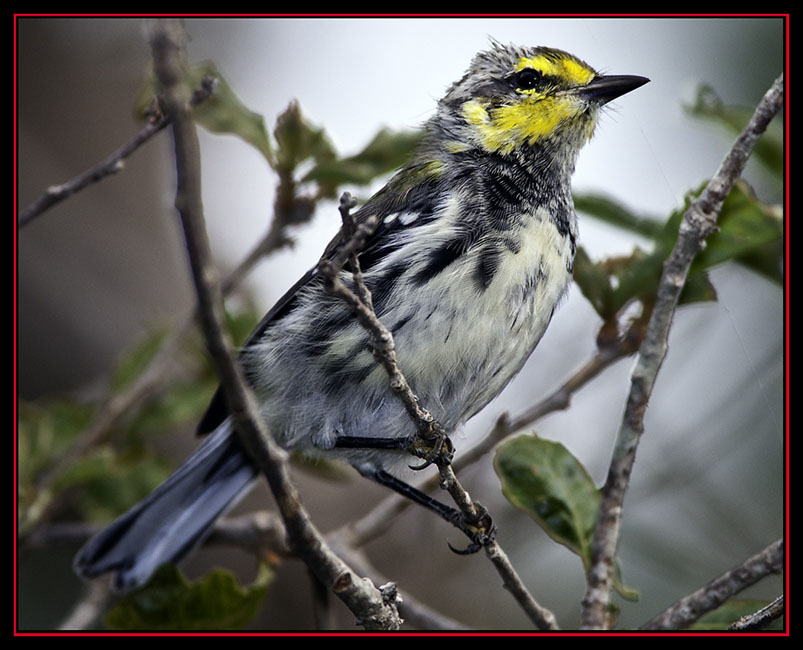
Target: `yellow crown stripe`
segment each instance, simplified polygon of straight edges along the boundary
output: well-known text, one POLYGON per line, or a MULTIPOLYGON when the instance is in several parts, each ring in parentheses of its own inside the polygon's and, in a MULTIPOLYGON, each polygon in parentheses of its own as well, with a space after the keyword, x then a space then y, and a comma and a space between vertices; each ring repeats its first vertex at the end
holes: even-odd
POLYGON ((554 76, 568 81, 572 84, 580 86, 588 84, 595 76, 595 71, 578 60, 568 58, 556 59, 540 55, 532 57, 521 57, 517 63, 515 70, 519 72, 527 67, 537 70, 546 75, 554 76))

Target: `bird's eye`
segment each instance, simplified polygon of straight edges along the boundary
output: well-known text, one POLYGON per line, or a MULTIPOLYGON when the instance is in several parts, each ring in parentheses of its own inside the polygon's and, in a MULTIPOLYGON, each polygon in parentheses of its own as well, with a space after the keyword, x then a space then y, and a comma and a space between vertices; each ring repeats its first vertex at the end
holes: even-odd
POLYGON ((518 90, 530 90, 536 88, 543 80, 542 74, 538 71, 532 68, 524 68, 515 75, 515 81, 518 90))

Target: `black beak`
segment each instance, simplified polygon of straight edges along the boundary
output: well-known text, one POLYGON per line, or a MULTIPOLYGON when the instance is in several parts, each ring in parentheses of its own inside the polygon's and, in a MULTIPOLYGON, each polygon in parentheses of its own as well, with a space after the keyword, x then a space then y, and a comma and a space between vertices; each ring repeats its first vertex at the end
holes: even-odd
POLYGON ((628 75, 609 75, 607 76, 597 76, 587 85, 578 89, 578 93, 589 101, 602 105, 627 93, 645 84, 651 80, 642 76, 628 75))

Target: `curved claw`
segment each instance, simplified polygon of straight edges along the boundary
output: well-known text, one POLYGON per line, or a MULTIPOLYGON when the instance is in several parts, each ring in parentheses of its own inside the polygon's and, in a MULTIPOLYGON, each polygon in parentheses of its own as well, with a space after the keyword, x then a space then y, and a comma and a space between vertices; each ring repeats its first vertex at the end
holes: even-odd
POLYGON ((496 527, 491 518, 483 506, 477 502, 474 503, 480 512, 478 517, 476 523, 470 524, 464 521, 456 525, 469 537, 470 541, 469 545, 464 549, 458 549, 453 546, 447 541, 447 544, 454 553, 461 555, 469 555, 477 552, 489 544, 494 540, 496 533, 496 527))
POLYGON ((414 471, 419 471, 424 469, 428 467, 434 463, 435 459, 434 455, 431 457, 426 458, 422 463, 416 465, 408 464, 408 468, 414 471))
POLYGON ((451 545, 451 544, 447 539, 447 545, 452 552, 459 555, 468 555, 473 554, 479 551, 483 547, 482 543, 476 541, 471 543, 464 549, 459 549, 451 545))

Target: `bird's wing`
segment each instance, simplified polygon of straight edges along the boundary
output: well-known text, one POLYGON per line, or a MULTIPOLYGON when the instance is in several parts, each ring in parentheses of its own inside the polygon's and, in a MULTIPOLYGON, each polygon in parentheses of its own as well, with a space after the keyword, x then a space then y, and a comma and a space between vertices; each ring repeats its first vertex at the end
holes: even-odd
MULTIPOLYGON (((395 244, 392 234, 408 227, 414 223, 418 224, 434 217, 436 204, 440 198, 436 178, 416 177, 417 182, 412 189, 404 188, 404 175, 398 175, 353 214, 355 225, 363 224, 370 216, 376 216, 378 220, 376 227, 368 237, 359 254, 362 270, 368 270, 386 255, 394 250, 395 244), (415 220, 406 218, 406 215, 417 215, 415 220)), ((318 264, 307 271, 274 305, 265 315, 242 346, 244 350, 261 338, 271 324, 294 308, 298 292, 304 287, 315 281, 318 276, 318 264)), ((229 413, 223 391, 219 388, 214 395, 196 430, 200 436, 215 430, 228 417, 229 413)), ((321 260, 331 259, 344 242, 344 232, 342 227, 325 248, 321 260)))

